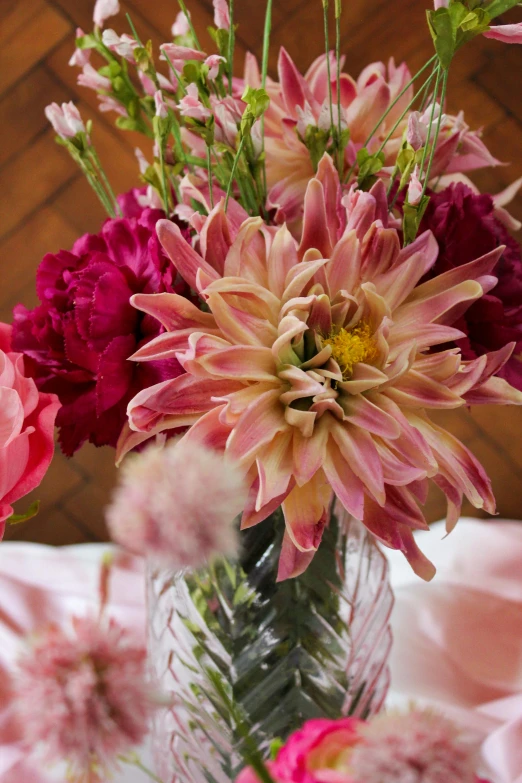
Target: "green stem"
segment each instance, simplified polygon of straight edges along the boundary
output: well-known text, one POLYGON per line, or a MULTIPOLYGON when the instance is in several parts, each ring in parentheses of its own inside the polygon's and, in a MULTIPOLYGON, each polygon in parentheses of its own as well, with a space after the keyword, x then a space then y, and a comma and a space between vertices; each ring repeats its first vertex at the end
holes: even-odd
MULTIPOLYGON (((434 55, 410 80, 390 105, 380 118, 366 140, 363 146, 366 147, 380 127, 388 115, 393 109, 398 102, 407 91, 424 72, 439 56, 434 55)), ((411 101, 409 109, 413 105, 413 101, 411 101)))
POLYGON ((133 22, 129 13, 126 13, 126 17, 132 32, 134 38, 143 49, 143 45, 138 34, 133 22))
POLYGON ((228 60, 228 70, 229 90, 229 94, 232 95, 233 64, 234 58, 235 39, 234 20, 234 0, 229 0, 229 8, 230 22, 228 54, 227 58, 228 60))
POLYGON ((194 27, 190 16, 185 3, 184 0, 178 0, 178 3, 187 20, 188 25, 194 40, 195 47, 200 51, 202 51, 202 48, 200 44, 194 27))
POLYGON ((226 212, 228 205, 229 200, 239 160, 243 150, 245 139, 244 135, 241 139, 236 155, 234 159, 231 171, 230 177, 227 188, 225 202, 225 212, 226 212))
POLYGON ((333 101, 331 81, 331 72, 329 52, 329 38, 328 15, 328 0, 322 0, 323 8, 324 30, 325 46, 327 70, 328 90, 330 113, 331 129, 332 139, 335 143, 335 129, 333 111, 333 101))
MULTIPOLYGON (((425 146, 424 147, 420 165, 420 174, 424 170, 424 166, 426 159, 435 113, 441 75, 441 68, 439 64, 436 70, 436 74, 437 76, 433 98, 427 137, 425 146)), ((440 128, 440 120, 442 112, 442 107, 439 108, 439 121, 438 125, 440 128)), ((433 78, 433 75, 429 78, 433 78)))
POLYGON ((341 0, 335 0, 336 43, 336 63, 337 71, 336 75, 337 85, 337 101, 338 123, 337 133, 338 135, 338 164, 339 176, 342 178, 344 170, 344 148, 341 144, 342 131, 341 112, 341 37, 340 24, 342 8, 341 0))
MULTIPOLYGON (((271 32, 272 16, 272 6, 273 0, 267 0, 264 29, 262 62, 261 83, 261 88, 265 90, 268 67, 269 49, 271 32)), ((267 190, 267 184, 266 163, 264 155, 265 149, 265 117, 263 113, 261 120, 262 151, 263 163, 262 177, 263 179, 263 206, 266 200, 267 190)))
POLYGON ((94 147, 89 147, 89 153, 95 166, 107 193, 110 202, 112 203, 115 213, 121 217, 122 215, 116 196, 108 179, 94 147))
POLYGON ((170 214, 170 208, 169 197, 165 167, 164 150, 164 145, 162 140, 158 138, 159 157, 160 161, 161 173, 162 195, 164 204, 164 209, 166 217, 168 218, 170 214))
POLYGON ((163 783, 162 779, 158 777, 155 773, 148 769, 141 761, 138 756, 133 754, 133 755, 128 757, 122 756, 118 757, 121 762, 134 766, 144 773, 152 780, 156 783, 163 783))
MULTIPOLYGON (((421 196, 421 201, 425 194, 429 181, 430 174, 435 154, 437 142, 439 137, 442 118, 442 113, 446 95, 448 76, 448 71, 446 68, 443 75, 443 81, 439 113, 438 120, 429 160, 423 185, 423 188, 421 196)), ((431 121, 430 123, 430 130, 431 128, 431 121)), ((435 99, 434 101, 434 107, 435 105, 435 99)))
POLYGON ((211 149, 210 145, 206 145, 207 157, 207 166, 209 189, 209 197, 211 209, 215 208, 214 207, 213 186, 212 174, 211 157, 211 149))

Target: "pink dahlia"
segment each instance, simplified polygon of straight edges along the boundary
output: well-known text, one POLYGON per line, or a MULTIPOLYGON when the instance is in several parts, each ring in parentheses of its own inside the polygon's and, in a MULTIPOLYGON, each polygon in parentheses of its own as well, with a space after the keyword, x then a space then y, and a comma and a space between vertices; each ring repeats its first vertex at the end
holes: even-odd
POLYGON ((511 359, 497 373, 518 389, 522 389, 522 265, 520 247, 497 217, 493 198, 486 194, 476 194, 464 183, 455 183, 438 193, 432 193, 421 227, 432 231, 439 245, 439 254, 436 262, 426 276, 430 278, 470 262, 480 253, 489 252, 503 245, 503 251, 493 271, 498 280, 497 285, 487 294, 471 306, 454 325, 466 335, 455 343, 460 347, 464 359, 470 360, 491 351, 495 351, 512 342, 516 345, 511 359))
MULTIPOLYGON (((57 393, 62 405, 56 421, 60 431, 60 443, 65 454, 70 456, 87 440, 96 445, 115 445, 126 419, 126 405, 136 392, 161 380, 180 374, 182 370, 175 357, 140 366, 127 361, 135 350, 163 331, 156 319, 140 314, 129 304, 130 297, 137 293, 177 292, 180 296, 188 293, 188 286, 176 279, 176 272, 158 241, 154 228, 164 212, 143 208, 137 217, 107 220, 98 235, 87 234, 75 243, 72 250, 46 255, 38 268, 36 279, 37 291, 41 304, 32 311, 19 304, 14 311, 13 347, 24 354, 31 373, 41 391, 57 393)), ((133 199, 129 197, 124 204, 130 209, 133 199)))
MULTIPOLYGON (((229 220, 220 201, 204 223, 198 252, 187 242, 174 222, 158 222, 160 241, 187 284, 198 291, 207 305, 204 312, 179 295, 135 295, 134 306, 159 319, 167 331, 138 350, 133 357, 141 363, 176 357, 186 373, 139 392, 127 407, 133 436, 143 439, 170 428, 192 425, 187 435, 222 451, 242 467, 251 491, 242 518, 242 527, 256 525, 282 504, 286 525, 279 579, 303 572, 319 545, 333 495, 385 545, 403 551, 418 575, 431 579, 435 569, 418 550, 412 531, 429 528, 419 507, 425 500, 430 478, 448 495, 448 531, 456 524, 464 494, 475 507, 494 513, 495 503, 485 471, 462 443, 428 419, 429 409, 450 409, 478 403, 522 403, 522 394, 494 375, 511 356, 512 344, 471 361, 464 361, 458 348, 432 353, 432 347, 460 339, 464 334, 450 325, 497 282, 492 272, 502 252, 501 248, 418 286, 437 258, 437 243, 429 231, 401 250, 397 231, 389 227, 385 188, 379 181, 370 192, 353 191, 339 203, 339 182, 330 158, 325 156, 307 189, 302 239, 299 246, 286 228, 267 227, 260 218, 229 220)), ((133 441, 120 441, 121 454, 133 441)))
POLYGON ((89 773, 106 772, 117 764, 118 755, 126 753, 143 740, 148 730, 148 720, 152 707, 150 687, 146 680, 146 650, 133 641, 125 630, 112 620, 104 624, 89 618, 76 618, 74 622, 74 633, 70 635, 55 627, 35 638, 30 649, 20 660, 15 693, 15 707, 26 743, 32 751, 42 744, 49 762, 68 761, 77 779, 91 779, 89 773))
POLYGON ((5 520, 13 514, 12 504, 38 486, 46 473, 54 453, 54 423, 60 405, 56 395, 39 392, 33 380, 27 377, 23 356, 13 351, 11 343, 12 331, 10 326, 0 323, 0 540, 4 534, 5 520))
MULTIPOLYGON (((293 233, 298 233, 301 225, 305 192, 309 181, 314 175, 318 161, 314 163, 305 142, 307 128, 328 134, 331 125, 327 61, 325 54, 314 61, 303 77, 283 47, 280 52, 278 67, 279 82, 267 81, 267 89, 271 102, 265 118, 267 179, 269 188, 268 206, 276 210, 276 222, 287 222, 293 233)), ((381 62, 372 63, 363 70, 356 81, 346 73, 341 74, 341 125, 350 132, 344 163, 346 174, 356 160, 356 154, 365 144, 370 153, 375 153, 390 135, 384 147, 385 167, 393 166, 411 116, 417 119, 418 131, 433 135, 428 127, 431 116, 430 111, 421 116, 416 112, 409 112, 400 120, 413 96, 413 87, 408 88, 379 125, 380 118, 388 110, 412 78, 405 63, 396 66, 392 57, 387 66, 381 62)), ((487 151, 478 133, 470 131, 462 116, 444 115, 432 171, 433 178, 445 172, 460 172, 500 163, 487 151)), ((258 87, 259 72, 251 56, 246 63, 244 83, 258 87)), ((337 125, 337 89, 335 56, 330 52, 331 87, 334 105, 334 121, 337 125)), ((383 171, 383 176, 389 176, 389 168, 383 171)), ((237 82, 238 92, 244 84, 237 82)))

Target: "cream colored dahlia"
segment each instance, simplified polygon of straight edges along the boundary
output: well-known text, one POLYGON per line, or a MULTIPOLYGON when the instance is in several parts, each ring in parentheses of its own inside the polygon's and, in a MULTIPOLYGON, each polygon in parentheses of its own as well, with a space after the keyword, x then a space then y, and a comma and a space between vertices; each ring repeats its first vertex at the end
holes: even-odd
POLYGON ((428 411, 484 403, 522 403, 522 394, 494 375, 513 351, 511 345, 467 363, 457 348, 437 348, 464 335, 450 325, 477 299, 497 284, 492 272, 503 248, 422 284, 417 284, 437 258, 437 243, 428 231, 402 250, 397 231, 389 227, 385 187, 378 182, 370 192, 353 191, 340 202, 339 180, 327 155, 307 188, 302 238, 299 246, 286 228, 267 227, 259 217, 240 220, 237 205, 226 214, 221 201, 204 222, 197 251, 183 237, 175 224, 165 219, 157 224, 160 241, 185 281, 199 293, 206 307, 202 310, 176 294, 135 295, 133 305, 159 319, 167 331, 139 350, 133 358, 141 362, 176 356, 186 374, 141 391, 128 406, 130 428, 121 436, 120 455, 140 441, 169 428, 191 426, 185 437, 197 439, 227 455, 242 467, 251 491, 242 519, 243 528, 259 523, 282 503, 286 524, 279 578, 285 578, 303 572, 319 545, 333 495, 385 545, 403 551, 417 574, 429 580, 435 569, 420 552, 413 538, 414 529, 428 529, 421 510, 431 478, 448 498, 447 531, 456 523, 464 494, 475 507, 494 513, 495 505, 489 481, 482 467, 462 443, 429 420, 428 411))

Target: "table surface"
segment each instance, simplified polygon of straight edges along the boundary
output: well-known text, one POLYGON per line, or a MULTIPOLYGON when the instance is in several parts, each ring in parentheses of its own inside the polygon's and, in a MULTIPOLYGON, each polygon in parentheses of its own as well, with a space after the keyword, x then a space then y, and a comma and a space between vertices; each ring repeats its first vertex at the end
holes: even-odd
MULTIPOLYGON (((89 31, 94 0, 1 0, 0 7, 0 191, 0 321, 10 321, 12 306, 20 301, 29 306, 36 304, 34 273, 44 253, 69 247, 81 233, 97 230, 104 216, 89 187, 64 151, 56 146, 42 110, 51 101, 75 100, 84 116, 95 120, 93 137, 116 191, 123 191, 136 184, 137 171, 133 151, 137 143, 144 149, 142 137, 113 130, 113 115, 99 115, 95 94, 76 85, 76 69, 68 67, 77 25, 89 31)), ((522 101, 520 86, 522 47, 478 39, 458 55, 450 81, 448 111, 463 109, 470 127, 484 126, 484 137, 493 154, 513 165, 475 173, 474 178, 481 189, 496 193, 522 174, 522 101)), ((40 515, 26 525, 11 529, 6 536, 52 544, 69 544, 107 539, 102 513, 115 479, 112 450, 86 446, 70 461, 58 453, 44 482, 27 504, 37 497, 42 503, 40 515)), ((367 63, 394 55, 397 61, 406 60, 414 72, 424 62, 431 45, 423 15, 431 0, 345 0, 343 15, 343 49, 347 55, 346 69, 356 76, 367 63)), ((504 517, 522 518, 522 440, 512 436, 522 430, 522 409, 481 409, 446 413, 440 418, 472 449, 491 475, 500 513, 504 517)), ((275 0, 270 72, 275 73, 277 49, 283 42, 302 70, 323 50, 321 0, 275 0)), ((175 0, 123 0, 120 15, 109 23, 121 32, 128 30, 124 14, 130 12, 142 38, 150 38, 156 46, 168 39, 177 6, 175 0)), ((264 7, 262 0, 235 0, 239 22, 237 71, 247 48, 260 54, 264 7)), ((212 0, 187 0, 195 23, 207 47, 206 26, 212 22, 212 0)), ((427 515, 430 521, 444 515, 442 496, 434 494, 429 498, 427 515)), ((514 202, 512 212, 522 220, 522 194, 514 202)))

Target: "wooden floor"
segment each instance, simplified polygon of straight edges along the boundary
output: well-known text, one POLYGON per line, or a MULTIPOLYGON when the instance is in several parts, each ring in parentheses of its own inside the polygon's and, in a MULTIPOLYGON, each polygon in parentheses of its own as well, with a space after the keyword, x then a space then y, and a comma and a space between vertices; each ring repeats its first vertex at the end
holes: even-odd
MULTIPOLYGON (((85 117, 95 118, 94 140, 115 189, 120 192, 136 184, 136 167, 133 152, 135 139, 113 129, 109 117, 97 114, 95 94, 76 86, 76 69, 68 67, 77 25, 89 31, 94 0, 0 0, 0 321, 10 321, 12 306, 20 301, 29 306, 35 305, 34 274, 43 253, 69 247, 80 233, 96 231, 104 216, 97 201, 65 152, 55 144, 42 110, 51 101, 75 100, 85 117)), ((452 72, 448 109, 452 114, 463 108, 470 127, 484 126, 484 137, 493 154, 513 165, 479 173, 473 178, 482 189, 497 192, 522 174, 522 48, 479 39, 458 56, 452 72)), ((35 520, 9 530, 6 536, 54 544, 69 544, 106 538, 103 510, 115 478, 112 451, 86 446, 70 461, 57 452, 49 473, 35 495, 42 500, 41 512, 35 520)), ((346 68, 355 76, 369 62, 394 56, 417 70, 431 52, 424 14, 430 0, 344 0, 343 48, 347 56, 346 68)), ((522 519, 522 409, 479 409, 448 414, 442 417, 476 454, 492 477, 501 516, 522 519)), ((271 68, 274 72, 277 48, 283 43, 302 70, 323 50, 321 0, 275 0, 271 68)), ((170 28, 178 6, 174 0, 130 0, 122 2, 122 16, 110 22, 120 32, 127 31, 124 13, 130 13, 142 38, 150 38, 157 45, 170 39, 170 28)), ((235 0, 239 19, 237 69, 247 49, 260 53, 264 10, 262 0, 235 0)), ((212 23, 212 0, 186 0, 198 31, 212 23)), ((428 517, 433 520, 443 514, 442 499, 435 495, 429 499, 428 517)), ((518 197, 511 210, 522 220, 522 197, 518 197)))

